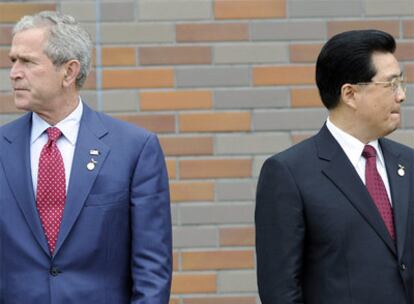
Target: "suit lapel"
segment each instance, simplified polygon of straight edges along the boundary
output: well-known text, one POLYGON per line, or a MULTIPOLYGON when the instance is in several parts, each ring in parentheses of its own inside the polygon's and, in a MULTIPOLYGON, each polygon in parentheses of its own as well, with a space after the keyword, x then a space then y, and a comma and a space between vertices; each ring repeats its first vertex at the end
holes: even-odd
POLYGON ((3 145, 4 149, 2 152, 3 158, 3 163, 7 180, 19 206, 36 240, 47 255, 50 255, 46 239, 36 207, 36 203, 33 191, 30 156, 30 143, 31 121, 31 114, 29 113, 10 125, 4 127, 4 138, 1 139, 7 142, 3 145))
POLYGON ((95 112, 94 112, 84 104, 84 107, 81 121, 74 155, 68 189, 64 212, 55 251, 55 256, 64 242, 78 217, 83 207, 84 203, 101 168, 109 152, 109 148, 100 139, 108 133, 95 112), (87 168, 88 163, 91 163, 92 157, 96 163, 92 171, 87 168), (99 155, 90 155, 90 150, 95 150, 99 151, 99 155))
POLYGON ((396 248, 376 207, 364 185, 355 169, 339 145, 329 131, 325 125, 321 130, 316 139, 319 157, 330 162, 327 165, 322 171, 341 191, 348 199, 349 201, 386 244, 396 256, 396 248))
POLYGON ((402 156, 399 151, 394 151, 388 141, 384 140, 380 140, 380 142, 385 162, 391 193, 393 208, 395 229, 396 229, 398 253, 400 257, 404 250, 404 244, 406 237, 408 214, 409 201, 410 185, 412 181, 412 172, 408 170, 410 162, 402 156), (403 165, 405 174, 401 177, 398 173, 399 167, 403 165))

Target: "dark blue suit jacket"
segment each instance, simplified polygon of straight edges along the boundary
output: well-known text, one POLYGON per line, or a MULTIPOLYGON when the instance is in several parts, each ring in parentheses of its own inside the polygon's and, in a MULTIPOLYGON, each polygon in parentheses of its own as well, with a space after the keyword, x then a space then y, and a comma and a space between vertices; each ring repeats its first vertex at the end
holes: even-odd
POLYGON ((156 136, 144 130, 92 110, 84 105, 67 194, 65 208, 54 256, 50 256, 46 240, 37 211, 31 178, 30 149, 31 112, 15 121, 0 128, 0 304, 130 304, 168 304, 171 280, 171 253, 172 247, 171 224, 168 179, 163 154, 156 136), (93 157, 97 163, 94 170, 90 171, 86 167, 93 157), (100 155, 90 156, 90 150, 98 150, 100 155))
POLYGON ((258 184, 255 220, 256 224, 256 243, 259 291, 262 304, 412 304, 413 282, 413 249, 414 185, 413 150, 400 144, 384 139, 379 140, 383 153, 390 185, 396 230, 396 243, 391 239, 378 211, 358 174, 339 145, 325 126, 317 135, 283 152, 268 159, 263 165, 258 184), (405 169, 405 176, 399 176, 398 170, 402 165, 405 169))

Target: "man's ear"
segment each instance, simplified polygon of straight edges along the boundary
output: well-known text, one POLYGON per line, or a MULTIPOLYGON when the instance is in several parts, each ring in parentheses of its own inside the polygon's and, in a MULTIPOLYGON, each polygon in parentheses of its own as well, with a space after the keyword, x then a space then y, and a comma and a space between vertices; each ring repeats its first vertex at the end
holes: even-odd
POLYGON ((64 70, 63 79, 62 83, 63 87, 69 87, 74 84, 76 83, 76 79, 78 76, 80 72, 80 62, 77 60, 71 60, 64 64, 63 68, 64 70))
POLYGON ((356 109, 357 105, 356 102, 357 92, 356 85, 355 85, 347 83, 341 87, 341 99, 344 104, 345 105, 353 109, 356 109))

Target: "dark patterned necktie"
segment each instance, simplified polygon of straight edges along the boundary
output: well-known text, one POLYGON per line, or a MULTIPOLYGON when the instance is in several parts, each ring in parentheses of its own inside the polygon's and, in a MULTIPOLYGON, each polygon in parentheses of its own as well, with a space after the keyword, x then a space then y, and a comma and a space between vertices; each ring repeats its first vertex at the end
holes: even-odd
POLYGON ((394 225, 393 214, 390 202, 388 196, 387 192, 382 179, 377 169, 376 162, 376 152, 375 148, 369 145, 365 145, 362 155, 366 160, 365 176, 366 182, 366 187, 372 198, 383 220, 392 239, 395 240, 395 232, 394 225))
POLYGON ((64 163, 60 152, 57 146, 56 142, 62 133, 58 128, 54 127, 47 128, 48 141, 43 148, 40 155, 39 162, 36 201, 37 199, 37 207, 41 221, 48 243, 51 254, 53 255, 55 248, 63 213, 66 196, 66 189, 64 163))

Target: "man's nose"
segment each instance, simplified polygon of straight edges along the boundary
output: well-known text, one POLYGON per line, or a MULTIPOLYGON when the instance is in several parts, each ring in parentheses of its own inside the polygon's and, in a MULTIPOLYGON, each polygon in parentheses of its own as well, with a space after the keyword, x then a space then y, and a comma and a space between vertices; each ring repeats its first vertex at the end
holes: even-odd
POLYGON ((10 71, 9 76, 11 80, 15 80, 22 77, 22 71, 20 66, 18 62, 17 61, 13 63, 11 68, 10 71))
POLYGON ((396 97, 398 102, 401 103, 405 101, 406 97, 406 91, 402 88, 404 87, 399 86, 396 93, 396 97))

